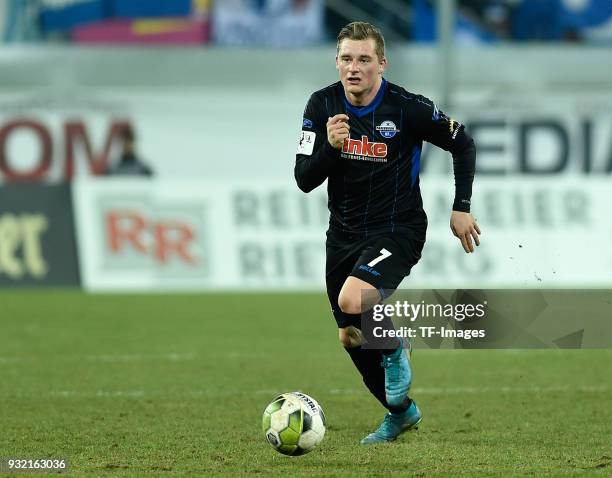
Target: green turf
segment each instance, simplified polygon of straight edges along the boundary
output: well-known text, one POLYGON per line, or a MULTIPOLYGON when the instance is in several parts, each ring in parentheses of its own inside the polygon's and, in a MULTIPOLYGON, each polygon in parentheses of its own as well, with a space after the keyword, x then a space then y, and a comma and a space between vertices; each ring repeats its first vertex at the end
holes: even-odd
POLYGON ((415 370, 414 395, 425 415, 420 430, 405 434, 397 443, 365 449, 357 441, 376 426, 384 411, 365 390, 348 357, 337 342, 335 327, 324 295, 88 295, 78 292, 4 292, 0 294, 0 456, 67 457, 73 476, 168 476, 261 476, 539 476, 580 475, 609 476, 612 472, 612 350, 470 351, 417 350, 412 358, 415 370), (268 402, 281 392, 299 389, 314 396, 324 408, 328 421, 327 434, 320 447, 307 456, 290 458, 272 451, 261 431, 261 415, 268 402))

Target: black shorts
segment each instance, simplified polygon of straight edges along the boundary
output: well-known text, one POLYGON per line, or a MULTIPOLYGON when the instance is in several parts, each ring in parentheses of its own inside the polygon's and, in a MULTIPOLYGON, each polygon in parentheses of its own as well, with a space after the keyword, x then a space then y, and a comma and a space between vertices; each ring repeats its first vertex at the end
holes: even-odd
POLYGON ((356 317, 349 317, 341 311, 338 305, 338 297, 344 283, 349 276, 354 276, 370 284, 380 291, 382 299, 386 298, 384 291, 395 290, 403 279, 408 276, 413 266, 419 261, 426 237, 426 223, 415 227, 397 229, 392 233, 371 234, 366 240, 362 237, 335 231, 331 229, 327 231, 326 253, 326 288, 332 311, 339 328, 343 328, 352 325, 359 327, 360 323, 356 317))

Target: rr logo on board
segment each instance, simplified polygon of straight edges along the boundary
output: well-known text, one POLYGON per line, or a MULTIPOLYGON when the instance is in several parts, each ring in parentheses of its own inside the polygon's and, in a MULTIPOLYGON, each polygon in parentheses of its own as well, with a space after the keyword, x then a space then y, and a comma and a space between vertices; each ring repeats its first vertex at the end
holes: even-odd
POLYGON ((160 220, 147 217, 142 212, 132 209, 116 210, 107 211, 105 215, 105 227, 107 238, 107 243, 111 253, 117 254, 125 250, 129 250, 152 257, 160 264, 165 264, 174 260, 189 265, 197 265, 198 259, 193 251, 196 238, 195 228, 186 221, 167 219, 160 220))

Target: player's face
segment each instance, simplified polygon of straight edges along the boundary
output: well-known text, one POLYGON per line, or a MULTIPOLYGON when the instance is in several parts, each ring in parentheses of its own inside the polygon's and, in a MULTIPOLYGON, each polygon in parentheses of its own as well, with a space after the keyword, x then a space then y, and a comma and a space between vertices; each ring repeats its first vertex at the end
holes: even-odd
POLYGON ((368 38, 364 40, 357 40, 345 39, 341 42, 336 61, 336 65, 340 75, 340 79, 346 92, 350 95, 356 97, 367 97, 372 91, 374 87, 378 85, 386 65, 386 59, 378 57, 375 50, 375 39, 368 38))

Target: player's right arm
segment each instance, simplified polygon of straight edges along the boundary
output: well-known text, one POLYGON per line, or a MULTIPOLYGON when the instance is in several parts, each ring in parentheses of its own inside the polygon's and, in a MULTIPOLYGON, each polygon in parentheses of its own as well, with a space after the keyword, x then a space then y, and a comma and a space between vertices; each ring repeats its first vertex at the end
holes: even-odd
POLYGON ((295 178, 299 188, 306 193, 310 192, 324 182, 334 165, 339 159, 340 150, 345 140, 349 135, 348 116, 342 114, 327 118, 327 122, 320 114, 323 110, 322 105, 317 108, 317 100, 313 94, 305 108, 302 130, 298 147, 294 172, 295 178))

